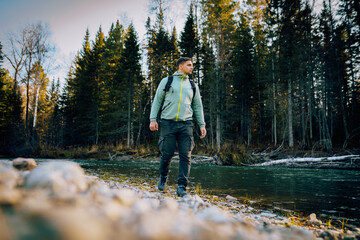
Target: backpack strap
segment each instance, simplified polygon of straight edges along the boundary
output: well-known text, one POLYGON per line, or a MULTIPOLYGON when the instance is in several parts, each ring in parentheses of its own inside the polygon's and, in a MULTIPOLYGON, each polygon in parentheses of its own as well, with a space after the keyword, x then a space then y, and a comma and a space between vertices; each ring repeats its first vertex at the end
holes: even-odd
POLYGON ((164 89, 165 92, 169 91, 171 85, 173 81, 173 75, 170 75, 168 78, 168 80, 164 89))
MULTIPOLYGON (((165 86, 164 91, 167 92, 168 92, 170 88, 173 81, 173 75, 170 75, 168 78, 168 80, 165 86)), ((189 75, 189 79, 191 86, 193 90, 194 95, 192 96, 195 96, 196 91, 196 87, 194 81, 192 79, 192 75, 189 75)))
POLYGON ((196 92, 196 87, 194 81, 192 79, 192 75, 189 75, 189 79, 191 86, 193 90, 193 98, 191 99, 194 99, 196 92))
MULTIPOLYGON (((169 75, 171 76, 168 76, 168 79, 164 89, 163 90, 165 91, 165 95, 167 91, 168 92, 173 81, 173 75, 169 75)), ((165 97, 164 97, 160 106, 160 107, 158 115, 158 119, 160 119, 161 114, 163 106, 165 101, 165 97)))

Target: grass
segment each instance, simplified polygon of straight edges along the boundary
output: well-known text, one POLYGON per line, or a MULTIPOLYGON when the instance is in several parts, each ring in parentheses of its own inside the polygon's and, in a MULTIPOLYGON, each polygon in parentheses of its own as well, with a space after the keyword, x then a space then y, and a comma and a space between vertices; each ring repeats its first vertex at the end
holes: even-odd
POLYGON ((250 157, 246 152, 246 146, 242 144, 230 143, 224 143, 220 152, 219 151, 219 155, 222 160, 225 164, 226 165, 234 165, 239 166, 241 165, 250 163, 250 157))
POLYGON ((344 230, 345 230, 345 223, 346 225, 349 220, 348 218, 345 222, 345 219, 341 219, 343 220, 338 220, 341 224, 341 229, 344 230))

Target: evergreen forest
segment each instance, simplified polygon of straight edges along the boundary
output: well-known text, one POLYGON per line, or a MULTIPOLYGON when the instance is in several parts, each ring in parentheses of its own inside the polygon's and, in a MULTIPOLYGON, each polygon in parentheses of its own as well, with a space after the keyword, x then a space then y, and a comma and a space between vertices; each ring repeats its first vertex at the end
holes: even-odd
POLYGON ((195 132, 196 145, 195 152, 206 154, 223 153, 238 158, 244 150, 289 149, 304 151, 312 150, 332 152, 360 148, 360 3, 356 0, 339 0, 335 10, 331 0, 324 0, 316 10, 315 1, 305 0, 205 0, 193 1, 188 7, 183 28, 169 27, 166 2, 159 0, 153 2, 154 13, 147 18, 145 36, 139 36, 133 24, 126 25, 115 20, 107 34, 100 27, 93 38, 85 28, 83 43, 69 68, 66 80, 49 79, 45 64, 52 49, 46 26, 40 23, 27 25, 20 34, 9 36, 9 44, 0 43, 0 156, 45 156, 55 150, 60 152, 71 149, 86 149, 109 152, 117 150, 138 151, 142 154, 157 152, 158 133, 149 131, 149 118, 152 101, 160 80, 176 71, 176 61, 181 56, 192 57, 194 65, 193 79, 199 86, 204 107, 207 135, 205 139, 200 140, 198 126, 195 132), (4 66, 5 60, 10 63, 7 70, 4 66))

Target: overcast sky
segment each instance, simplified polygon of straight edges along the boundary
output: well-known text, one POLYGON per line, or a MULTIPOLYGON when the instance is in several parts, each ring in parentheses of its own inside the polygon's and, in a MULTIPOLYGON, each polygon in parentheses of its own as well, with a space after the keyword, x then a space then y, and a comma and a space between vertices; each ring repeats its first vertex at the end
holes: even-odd
MULTIPOLYGON (((127 25, 131 22, 133 22, 139 38, 142 39, 145 33, 145 24, 146 20, 149 15, 149 4, 151 0, 0 0, 0 40, 3 46, 5 52, 7 36, 10 31, 15 32, 19 32, 28 24, 36 23, 40 21, 49 25, 51 33, 51 40, 56 48, 54 63, 49 73, 49 77, 59 77, 62 81, 66 76, 69 66, 77 51, 81 49, 86 29, 89 28, 91 41, 93 40, 100 24, 104 33, 107 36, 111 24, 119 20, 123 25, 127 25)), ((188 9, 189 0, 172 0, 168 12, 172 19, 172 25, 176 25, 178 33, 182 30, 188 9)), ((4 66, 11 69, 5 62, 4 66)))

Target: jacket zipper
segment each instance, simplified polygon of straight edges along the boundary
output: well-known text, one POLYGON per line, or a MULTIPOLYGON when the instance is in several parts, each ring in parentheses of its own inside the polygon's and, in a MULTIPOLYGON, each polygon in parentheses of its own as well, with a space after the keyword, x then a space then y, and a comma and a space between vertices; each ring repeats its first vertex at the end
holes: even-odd
POLYGON ((181 84, 180 95, 178 107, 176 118, 175 122, 176 121, 178 121, 179 112, 181 103, 182 94, 183 80, 186 74, 184 73, 182 78, 181 79, 181 84))

